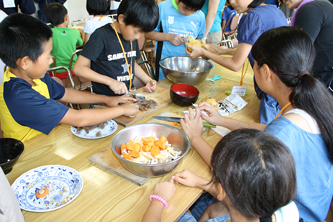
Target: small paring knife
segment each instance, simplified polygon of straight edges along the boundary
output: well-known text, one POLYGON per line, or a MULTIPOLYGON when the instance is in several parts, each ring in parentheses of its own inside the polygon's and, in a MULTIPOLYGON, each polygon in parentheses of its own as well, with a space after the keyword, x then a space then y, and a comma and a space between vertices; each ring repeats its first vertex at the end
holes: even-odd
MULTIPOLYGON (((177 122, 179 123, 181 119, 184 119, 182 118, 176 117, 160 116, 153 116, 153 118, 161 120, 173 122, 177 122)), ((205 121, 203 121, 203 125, 204 127, 208 127, 215 128, 216 126, 217 125, 213 125, 205 121)))

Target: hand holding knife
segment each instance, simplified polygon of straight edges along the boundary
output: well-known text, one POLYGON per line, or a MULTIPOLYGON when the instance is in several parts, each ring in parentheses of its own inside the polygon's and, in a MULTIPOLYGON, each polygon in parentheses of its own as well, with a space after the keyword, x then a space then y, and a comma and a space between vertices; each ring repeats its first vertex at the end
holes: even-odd
MULTIPOLYGON (((153 118, 166 121, 176 122, 180 122, 181 118, 182 120, 183 118, 176 117, 160 116, 153 116, 153 118)), ((204 127, 208 127, 215 128, 216 126, 217 125, 213 125, 205 121, 203 121, 203 125, 204 127)))

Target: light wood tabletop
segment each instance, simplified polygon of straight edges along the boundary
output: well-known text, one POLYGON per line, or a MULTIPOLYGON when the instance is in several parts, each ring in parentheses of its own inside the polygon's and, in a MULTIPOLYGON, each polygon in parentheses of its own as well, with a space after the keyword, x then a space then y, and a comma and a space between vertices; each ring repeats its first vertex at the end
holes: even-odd
MULTIPOLYGON (((67 205, 54 211, 41 213, 22 211, 26 222, 47 221, 73 221, 126 221, 131 222, 140 221, 149 204, 149 196, 153 193, 154 185, 159 182, 169 180, 172 175, 185 169, 190 169, 206 179, 211 177, 209 168, 192 147, 189 152, 172 172, 161 177, 151 179, 141 187, 118 176, 90 162, 89 157, 109 146, 114 134, 125 128, 119 124, 115 133, 107 137, 94 140, 83 139, 71 134, 71 127, 66 125, 59 125, 48 135, 40 135, 30 140, 24 142, 25 150, 11 172, 6 175, 11 184, 21 175, 31 169, 45 165, 64 165, 76 169, 82 176, 84 180, 84 186, 82 191, 74 201, 67 205)), ((227 96, 224 91, 231 90, 232 86, 239 84, 240 72, 233 72, 215 64, 208 77, 212 77, 220 74, 222 78, 214 83, 205 81, 195 86, 201 91, 198 101, 208 96, 221 100, 227 96)), ((163 211, 162 221, 175 221, 182 215, 201 194, 203 190, 177 185, 175 195, 169 203, 169 207, 163 211)), ((248 103, 242 110, 230 115, 230 117, 253 122, 258 122, 259 102, 253 88, 253 73, 250 65, 243 83, 248 86, 248 95, 242 98, 248 103)), ((187 107, 181 107, 171 103, 171 104, 142 119, 137 123, 144 123, 151 120, 152 116, 165 112, 180 113, 187 107)), ((202 136, 214 147, 221 138, 220 135, 209 129, 202 136)), ((166 79, 157 83, 164 87, 169 87, 172 83, 166 79)))

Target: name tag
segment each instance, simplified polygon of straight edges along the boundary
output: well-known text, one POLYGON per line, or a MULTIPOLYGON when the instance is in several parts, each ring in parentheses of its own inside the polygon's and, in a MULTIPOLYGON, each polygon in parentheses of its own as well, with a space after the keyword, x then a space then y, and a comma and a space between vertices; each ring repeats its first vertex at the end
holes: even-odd
POLYGON ((13 0, 3 0, 3 4, 4 8, 15 8, 16 6, 15 5, 15 1, 13 0))
POLYGON ((236 86, 234 85, 232 89, 231 94, 235 94, 241 96, 245 96, 246 90, 247 90, 247 86, 236 86))

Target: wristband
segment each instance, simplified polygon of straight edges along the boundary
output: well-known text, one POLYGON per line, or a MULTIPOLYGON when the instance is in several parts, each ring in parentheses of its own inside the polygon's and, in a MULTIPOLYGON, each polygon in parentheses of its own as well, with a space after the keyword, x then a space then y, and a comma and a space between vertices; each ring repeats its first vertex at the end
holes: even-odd
POLYGON ((164 205, 164 208, 168 208, 168 204, 167 201, 166 201, 162 198, 160 196, 156 195, 152 194, 154 195, 150 195, 150 200, 151 202, 153 198, 154 199, 161 201, 164 205))
POLYGON ((206 42, 207 37, 203 37, 203 41, 204 39, 206 42))

